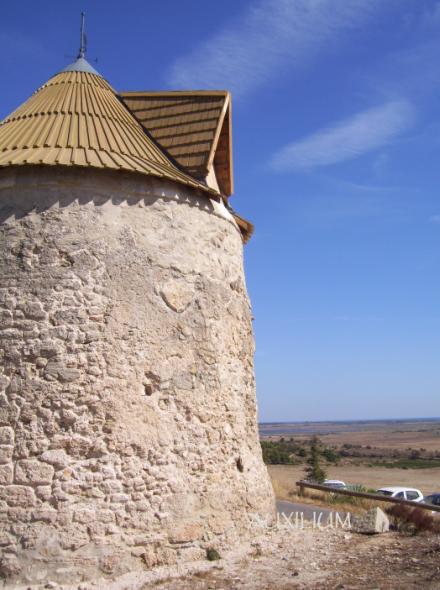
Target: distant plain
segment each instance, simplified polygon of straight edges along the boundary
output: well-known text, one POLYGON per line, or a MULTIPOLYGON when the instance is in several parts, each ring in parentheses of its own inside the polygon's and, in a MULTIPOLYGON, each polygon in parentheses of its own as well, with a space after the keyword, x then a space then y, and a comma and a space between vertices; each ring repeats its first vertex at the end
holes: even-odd
MULTIPOLYGON (((301 445, 307 450, 312 435, 317 435, 325 448, 333 450, 339 457, 337 461, 323 461, 323 465, 329 478, 342 480, 347 483, 358 484, 370 489, 374 489, 388 485, 399 485, 419 488, 425 495, 434 492, 440 492, 440 418, 434 419, 384 420, 367 421, 282 423, 260 424, 260 436, 262 441, 290 441, 296 445, 301 445)), ((305 457, 293 456, 293 464, 272 464, 267 466, 278 497, 287 499, 296 493, 295 482, 304 477, 305 457)))

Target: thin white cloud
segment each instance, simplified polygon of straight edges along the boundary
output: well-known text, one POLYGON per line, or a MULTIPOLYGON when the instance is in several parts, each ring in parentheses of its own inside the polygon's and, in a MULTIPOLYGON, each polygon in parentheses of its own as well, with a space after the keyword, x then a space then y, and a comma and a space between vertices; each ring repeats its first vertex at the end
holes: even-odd
POLYGON ((357 195, 354 199, 352 193, 334 195, 322 194, 306 199, 304 198, 295 205, 295 220, 303 226, 316 227, 336 227, 344 225, 348 222, 353 223, 362 222, 367 219, 369 223, 375 219, 379 219, 392 209, 392 203, 383 197, 368 195, 357 195))
MULTIPOLYGON (((360 27, 379 9, 384 9, 383 0, 260 0, 250 4, 248 10, 234 22, 184 56, 175 61, 168 72, 167 79, 174 87, 225 88, 230 90, 236 95, 242 95, 256 88, 282 69, 294 69, 302 66, 324 50, 333 50, 343 34, 360 27)), ((388 6, 393 0, 387 0, 388 6)))
POLYGON ((390 143, 393 139, 411 126, 415 118, 415 113, 411 104, 403 99, 386 103, 380 106, 366 110, 333 126, 317 132, 305 138, 290 144, 281 149, 272 159, 270 165, 273 170, 279 172, 302 169, 311 169, 316 167, 330 165, 356 158, 390 143))
POLYGON ((440 224, 440 216, 439 214, 435 214, 430 216, 429 221, 432 223, 440 224))
POLYGON ((319 177, 332 187, 337 189, 338 191, 341 189, 353 192, 368 194, 368 193, 375 194, 384 194, 402 190, 401 186, 393 185, 382 185, 370 183, 355 182, 332 176, 322 175, 319 177))

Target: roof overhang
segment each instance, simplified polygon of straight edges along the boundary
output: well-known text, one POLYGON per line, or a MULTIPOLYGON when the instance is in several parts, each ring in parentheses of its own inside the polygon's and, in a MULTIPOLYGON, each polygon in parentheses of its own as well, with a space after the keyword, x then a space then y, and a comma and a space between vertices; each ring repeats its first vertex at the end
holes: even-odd
POLYGON ((221 90, 217 91, 197 90, 199 91, 136 91, 120 93, 120 97, 128 109, 173 161, 185 172, 201 181, 205 180, 214 171, 220 192, 225 197, 229 197, 233 192, 232 140, 231 109, 231 96, 229 92, 221 90))

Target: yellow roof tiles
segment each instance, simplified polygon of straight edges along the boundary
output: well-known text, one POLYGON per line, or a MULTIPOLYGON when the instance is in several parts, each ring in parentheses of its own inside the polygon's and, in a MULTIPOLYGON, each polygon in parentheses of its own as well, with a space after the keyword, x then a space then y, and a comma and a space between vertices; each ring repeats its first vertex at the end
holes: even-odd
POLYGON ((0 167, 32 164, 76 166, 117 169, 136 172, 164 178, 210 192, 217 193, 202 182, 181 171, 163 152, 118 97, 110 85, 99 75, 83 71, 64 71, 54 76, 15 111, 0 123, 0 167))

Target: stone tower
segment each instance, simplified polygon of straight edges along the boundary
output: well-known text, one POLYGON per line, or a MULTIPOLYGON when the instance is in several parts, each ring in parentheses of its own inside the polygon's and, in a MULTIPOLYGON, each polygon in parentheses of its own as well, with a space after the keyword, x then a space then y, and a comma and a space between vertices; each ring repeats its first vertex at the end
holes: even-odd
POLYGON ((252 535, 252 517, 273 518, 273 492, 262 460, 257 431, 251 314, 243 273, 242 244, 252 227, 227 206, 233 182, 230 161, 230 95, 226 92, 127 93, 120 95, 80 56, 75 63, 53 77, 0 124, 0 505, 1 575, 10 582, 71 582, 203 557, 208 546, 228 546, 252 535))

